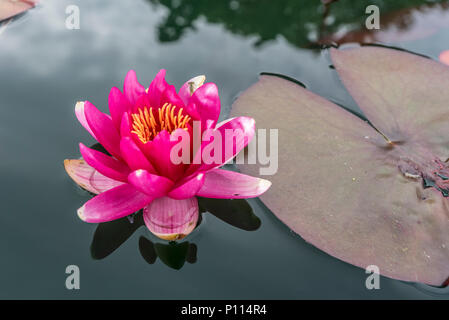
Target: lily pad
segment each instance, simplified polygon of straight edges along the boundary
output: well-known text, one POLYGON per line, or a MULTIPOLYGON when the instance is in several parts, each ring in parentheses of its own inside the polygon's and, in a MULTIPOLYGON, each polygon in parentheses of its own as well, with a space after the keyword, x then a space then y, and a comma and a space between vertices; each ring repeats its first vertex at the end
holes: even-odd
POLYGON ((364 23, 361 23, 356 30, 351 30, 347 32, 335 32, 324 37, 319 41, 324 44, 331 43, 336 43, 340 44, 347 43, 401 43, 423 39, 449 27, 449 7, 447 2, 428 2, 422 1, 418 3, 404 5, 396 4, 395 10, 387 11, 383 8, 379 7, 381 15, 380 20, 380 29, 367 29, 364 23))
MULTIPOLYGON (((268 177, 273 183, 272 188, 260 198, 284 223, 310 243, 337 258, 363 268, 372 265, 378 266, 382 275, 402 280, 441 286, 449 277, 449 197, 447 199, 449 142, 449 68, 440 63, 409 53, 378 47, 364 47, 345 50, 330 49, 333 63, 343 82, 369 121, 364 120, 338 106, 290 81, 271 75, 263 75, 258 82, 241 95, 234 104, 232 110, 233 115, 251 115, 255 120, 258 128, 279 129, 279 169, 275 175, 268 177)), ((241 172, 253 175, 259 175, 259 165, 240 165, 241 172)))

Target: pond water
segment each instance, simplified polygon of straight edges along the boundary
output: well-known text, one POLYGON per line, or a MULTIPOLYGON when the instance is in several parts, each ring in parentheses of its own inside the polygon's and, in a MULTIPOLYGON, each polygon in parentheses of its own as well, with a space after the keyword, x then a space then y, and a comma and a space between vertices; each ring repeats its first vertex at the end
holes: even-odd
POLYGON ((144 227, 139 228, 139 215, 132 225, 125 219, 113 224, 99 226, 85 223, 76 216, 76 211, 90 196, 74 185, 63 169, 63 159, 79 157, 78 143, 93 144, 93 140, 77 121, 73 112, 76 101, 88 99, 106 112, 109 89, 113 86, 120 86, 127 71, 135 68, 142 83, 148 84, 160 68, 167 68, 167 80, 178 87, 193 75, 204 74, 219 86, 223 109, 221 119, 226 118, 233 100, 240 92, 255 82, 262 71, 283 74, 300 80, 311 90, 357 111, 357 107, 336 78, 326 51, 319 51, 320 39, 344 40, 365 37, 358 27, 364 23, 364 8, 371 3, 379 3, 383 17, 389 17, 381 39, 397 46, 436 58, 440 52, 449 49, 448 6, 433 5, 411 10, 426 1, 394 1, 395 5, 387 5, 380 1, 361 1, 357 6, 342 0, 323 10, 318 1, 275 1, 227 1, 100 0, 96 1, 48 0, 7 26, 0 35, 0 175, 2 183, 0 198, 0 298, 44 298, 78 299, 99 298, 215 299, 297 299, 301 298, 406 299, 449 298, 449 288, 434 288, 381 277, 381 290, 366 290, 366 271, 336 259, 313 247, 293 233, 256 199, 245 202, 205 202, 205 207, 215 213, 204 213, 200 227, 178 245, 155 239, 144 227), (79 5, 81 15, 81 30, 69 30, 65 27, 66 7, 71 4, 79 5), (65 285, 67 265, 79 265, 81 276, 81 290, 67 290, 65 285), (227 217, 224 208, 234 214, 227 217))

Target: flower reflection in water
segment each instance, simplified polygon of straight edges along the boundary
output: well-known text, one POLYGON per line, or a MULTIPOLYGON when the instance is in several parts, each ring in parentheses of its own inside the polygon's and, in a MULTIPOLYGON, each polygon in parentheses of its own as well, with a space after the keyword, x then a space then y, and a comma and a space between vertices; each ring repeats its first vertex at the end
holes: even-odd
MULTIPOLYGON (((145 225, 143 218, 142 211, 139 211, 130 218, 126 217, 116 220, 99 224, 94 234, 90 249, 93 259, 103 259, 110 255, 124 243, 141 227, 145 225)), ((203 214, 211 214, 223 221, 233 226, 246 231, 255 231, 260 227, 261 223, 260 219, 254 214, 253 210, 246 200, 242 199, 214 199, 198 198, 200 210, 200 216, 197 227, 201 224, 203 214)), ((197 245, 189 241, 182 241, 178 242, 172 241, 162 241, 154 242, 146 237, 141 235, 138 245, 140 253, 145 261, 150 264, 154 264, 158 257, 161 262, 171 268, 178 270, 182 268, 186 262, 192 264, 197 261, 197 245)), ((195 235, 195 231, 191 234, 195 235)), ((189 240, 189 236, 185 239, 189 240)))

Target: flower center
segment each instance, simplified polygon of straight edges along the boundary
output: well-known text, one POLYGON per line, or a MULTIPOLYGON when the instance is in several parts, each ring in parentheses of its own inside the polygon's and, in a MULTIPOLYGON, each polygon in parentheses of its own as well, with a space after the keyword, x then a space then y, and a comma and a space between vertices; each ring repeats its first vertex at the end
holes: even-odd
POLYGON ((187 125, 191 118, 187 115, 183 115, 183 108, 180 108, 176 115, 174 114, 177 107, 168 103, 165 103, 162 108, 157 109, 156 114, 153 113, 153 108, 144 107, 138 109, 138 113, 132 114, 133 123, 131 132, 136 134, 143 143, 146 143, 150 141, 160 132, 164 130, 168 131, 170 133, 179 128, 187 130, 187 125))

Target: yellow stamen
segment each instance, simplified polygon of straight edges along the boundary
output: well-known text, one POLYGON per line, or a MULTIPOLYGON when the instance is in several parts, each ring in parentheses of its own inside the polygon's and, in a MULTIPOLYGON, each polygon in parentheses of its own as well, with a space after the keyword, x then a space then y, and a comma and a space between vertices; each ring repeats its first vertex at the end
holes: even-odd
POLYGON ((187 123, 191 120, 190 116, 183 114, 183 108, 180 109, 175 117, 175 112, 177 107, 166 102, 162 107, 158 109, 158 118, 154 117, 153 108, 144 107, 139 109, 136 113, 132 114, 132 133, 135 133, 142 142, 146 143, 152 140, 161 130, 166 130, 170 133, 179 128, 187 130, 187 123))

